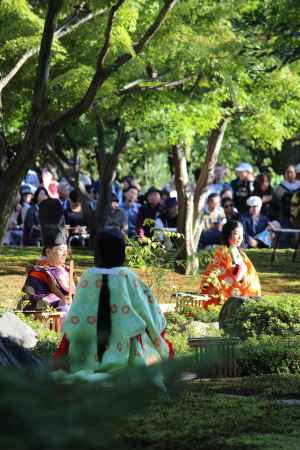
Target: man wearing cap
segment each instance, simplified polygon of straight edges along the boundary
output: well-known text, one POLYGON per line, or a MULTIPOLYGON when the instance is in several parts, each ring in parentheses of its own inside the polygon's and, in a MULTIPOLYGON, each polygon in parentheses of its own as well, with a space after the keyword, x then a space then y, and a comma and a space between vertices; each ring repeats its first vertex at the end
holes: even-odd
POLYGON ((74 285, 73 281, 70 277, 69 269, 66 267, 65 263, 68 252, 68 248, 66 244, 66 237, 64 213, 63 209, 59 200, 50 198, 41 202, 39 209, 39 214, 44 248, 43 251, 44 258, 38 261, 29 272, 22 292, 28 295, 21 302, 21 307, 25 310, 42 310, 50 307, 62 312, 65 317, 69 309, 72 295, 74 291, 74 285))
POLYGON ((248 248, 265 247, 264 243, 261 240, 257 239, 257 235, 261 233, 269 227, 269 221, 266 215, 261 214, 262 202, 261 198, 257 196, 252 196, 247 199, 246 203, 249 209, 249 212, 241 216, 241 223, 243 224, 244 232, 244 246, 248 248))
POLYGON ((155 221, 157 217, 161 210, 160 202, 161 200, 161 194, 160 190, 155 187, 151 187, 145 194, 145 198, 146 202, 140 209, 137 221, 136 230, 137 234, 140 238, 147 237, 151 237, 151 229, 154 228, 154 222, 152 226, 144 222, 150 220, 155 221))
POLYGON ((253 175, 253 169, 250 163, 241 163, 236 169, 236 173, 238 178, 231 182, 231 187, 234 193, 234 200, 235 206, 240 214, 247 213, 247 203, 246 205, 247 198, 251 196, 254 190, 252 179, 253 175))

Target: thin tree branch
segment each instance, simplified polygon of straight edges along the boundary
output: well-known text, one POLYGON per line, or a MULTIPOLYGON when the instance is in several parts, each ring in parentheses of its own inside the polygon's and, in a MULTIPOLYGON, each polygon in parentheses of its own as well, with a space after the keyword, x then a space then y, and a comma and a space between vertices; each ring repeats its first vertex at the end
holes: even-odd
POLYGON ((50 152, 52 161, 53 163, 53 160, 62 174, 64 178, 66 178, 68 182, 71 186, 75 184, 75 179, 71 177, 67 169, 63 163, 61 157, 60 159, 59 151, 56 150, 58 149, 53 148, 51 144, 47 143, 45 147, 47 148, 48 152, 50 152))
POLYGON ((118 160, 121 154, 125 149, 129 138, 129 134, 125 131, 124 125, 120 123, 117 130, 117 137, 113 151, 110 160, 111 158, 111 165, 115 167, 117 166, 118 160))
POLYGON ((104 15, 107 11, 108 9, 107 8, 103 8, 90 13, 85 16, 77 22, 67 28, 62 27, 56 31, 55 36, 56 39, 60 39, 69 34, 87 22, 99 16, 100 16, 104 15))
MULTIPOLYGON (((40 137, 43 143, 50 134, 55 134, 69 123, 75 120, 88 110, 93 102, 98 90, 102 85, 111 75, 119 70, 121 66, 131 59, 134 56, 131 54, 123 54, 114 63, 104 68, 102 65, 98 65, 93 78, 84 96, 75 106, 59 115, 55 120, 44 127, 40 137)), ((150 40, 154 37, 161 27, 169 13, 176 4, 178 0, 166 0, 164 5, 158 14, 152 25, 148 29, 142 38, 134 47, 135 53, 141 52, 150 40)), ((98 61, 105 57, 105 53, 107 46, 107 37, 100 51, 98 61)), ((121 6, 121 0, 114 6, 118 5, 121 6)), ((109 25, 106 29, 109 30, 109 25)))
POLYGON ((200 200, 203 194, 208 183, 208 181, 212 174, 218 158, 227 125, 231 117, 224 117, 220 122, 217 128, 214 130, 212 132, 209 139, 206 153, 204 162, 201 168, 201 173, 199 178, 197 181, 194 198, 194 223, 196 223, 199 218, 199 212, 203 209, 200 200))
POLYGON ((171 89, 180 86, 184 85, 185 82, 189 81, 194 77, 190 76, 189 76, 178 80, 170 81, 154 85, 155 86, 133 86, 129 88, 124 88, 118 91, 117 95, 123 95, 142 92, 149 91, 162 91, 166 89, 171 89))
POLYGON ((102 121, 99 115, 95 109, 96 130, 97 140, 98 145, 95 150, 99 174, 102 176, 105 169, 106 161, 105 138, 104 137, 104 126, 102 121))
MULTIPOLYGON (((26 51, 24 54, 17 62, 7 75, 0 79, 0 94, 23 66, 31 57, 36 55, 39 50, 38 46, 34 48, 26 51)), ((84 17, 74 24, 66 28, 65 25, 60 28, 53 34, 56 39, 60 39, 69 34, 87 22, 93 19, 98 16, 103 15, 107 12, 107 8, 103 9, 96 10, 94 13, 90 13, 84 17)))
POLYGON ((40 49, 38 63, 37 73, 34 90, 32 104, 32 109, 28 127, 22 146, 24 150, 24 157, 27 158, 27 152, 32 148, 35 152, 38 148, 39 135, 47 108, 47 92, 50 68, 50 61, 51 57, 53 40, 56 27, 57 19, 63 3, 63 0, 49 0, 48 9, 43 32, 40 49))
POLYGON ((34 55, 38 53, 38 47, 34 48, 27 51, 26 51, 24 55, 20 58, 13 68, 11 69, 9 73, 0 80, 0 91, 1 93, 6 86, 7 86, 14 76, 18 73, 21 68, 26 62, 26 61, 34 55))
POLYGON ((57 144, 55 147, 55 152, 62 162, 68 165, 69 165, 70 162, 68 158, 64 153, 62 149, 58 148, 57 144))
MULTIPOLYGON (((166 19, 168 15, 176 4, 178 0, 165 0, 165 3, 154 21, 149 27, 145 33, 137 43, 133 47, 135 54, 139 54, 146 46, 155 36, 160 29, 166 19)), ((127 53, 119 56, 108 68, 109 72, 115 72, 120 67, 127 62, 133 57, 131 53, 127 53)))
POLYGON ((75 120, 83 114, 91 105, 99 88, 108 77, 109 75, 103 67, 104 61, 108 53, 110 46, 111 36, 113 24, 117 11, 121 7, 125 0, 119 0, 111 9, 108 17, 104 40, 102 47, 98 55, 96 71, 90 84, 83 98, 72 108, 64 112, 55 120, 51 123, 45 126, 41 138, 43 143, 49 135, 58 133, 57 132, 62 128, 66 126, 70 122, 75 120))
POLYGON ((113 25, 116 15, 117 12, 125 1, 126 0, 119 0, 111 9, 108 19, 105 33, 104 42, 101 50, 98 56, 97 61, 97 65, 98 69, 102 67, 108 54, 110 49, 112 33, 113 25))

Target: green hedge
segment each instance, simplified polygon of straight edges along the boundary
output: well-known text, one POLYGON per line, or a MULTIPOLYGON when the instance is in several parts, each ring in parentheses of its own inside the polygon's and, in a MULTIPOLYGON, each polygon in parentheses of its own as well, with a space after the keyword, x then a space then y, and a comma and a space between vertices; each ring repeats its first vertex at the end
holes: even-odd
POLYGON ((260 300, 247 300, 230 320, 230 327, 234 330, 234 334, 237 335, 243 339, 251 337, 258 337, 264 335, 291 336, 300 334, 300 302, 294 297, 280 296, 278 297, 267 297, 260 300))
POLYGON ((241 375, 283 374, 300 374, 300 336, 289 337, 275 336, 269 336, 265 335, 260 337, 259 339, 254 337, 248 339, 239 346, 237 353, 238 364, 241 370, 241 375))

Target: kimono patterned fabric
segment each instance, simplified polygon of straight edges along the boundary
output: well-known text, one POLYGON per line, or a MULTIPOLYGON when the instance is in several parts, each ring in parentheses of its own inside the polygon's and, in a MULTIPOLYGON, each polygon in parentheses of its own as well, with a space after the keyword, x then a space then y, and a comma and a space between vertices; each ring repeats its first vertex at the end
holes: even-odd
MULTIPOLYGON (((44 309, 47 305, 52 308, 64 313, 66 315, 70 307, 69 305, 60 306, 60 296, 57 295, 67 295, 69 291, 69 271, 67 267, 57 267, 49 265, 46 259, 39 261, 28 274, 23 290, 29 296, 29 304, 24 306, 24 310, 37 309, 44 309)), ((73 283, 72 291, 74 292, 75 288, 73 283)))
POLYGON ((259 279, 256 271, 251 261, 243 251, 239 250, 240 257, 245 267, 245 274, 241 281, 238 281, 234 270, 235 264, 232 252, 229 247, 223 246, 216 249, 214 258, 205 271, 202 276, 200 287, 200 292, 209 296, 211 298, 202 304, 205 309, 210 305, 215 305, 222 304, 232 296, 259 297, 261 294, 261 288, 259 279))
POLYGON ((150 365, 170 357, 172 352, 170 345, 163 336, 166 325, 165 319, 156 300, 151 291, 137 276, 134 272, 125 267, 109 269, 94 268, 86 271, 81 277, 70 312, 64 323, 63 330, 64 335, 61 346, 66 346, 62 343, 67 340, 69 367, 70 372, 87 371, 107 373, 129 366, 150 365), (112 328, 108 346, 99 363, 97 349, 97 318, 100 292, 102 284, 102 274, 107 272, 110 295, 110 301, 112 328))

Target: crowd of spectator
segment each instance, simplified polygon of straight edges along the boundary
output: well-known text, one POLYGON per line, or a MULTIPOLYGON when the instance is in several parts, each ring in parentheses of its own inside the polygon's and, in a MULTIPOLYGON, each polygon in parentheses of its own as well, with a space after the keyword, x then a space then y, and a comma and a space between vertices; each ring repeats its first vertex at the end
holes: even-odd
MULTIPOLYGON (((245 234, 244 247, 248 248, 259 247, 271 247, 273 232, 280 228, 292 227, 295 222, 293 218, 291 200, 293 194, 300 192, 300 163, 296 166, 290 165, 285 170, 282 181, 276 186, 272 186, 270 175, 266 173, 260 173, 255 176, 253 168, 249 163, 241 163, 236 169, 236 178, 229 182, 224 180, 227 178, 225 168, 219 164, 215 167, 214 178, 208 187, 206 203, 202 219, 203 229, 198 247, 204 248, 220 244, 222 228, 229 219, 237 219, 242 222, 245 234)), ((64 210, 66 222, 73 245, 83 245, 86 241, 89 231, 90 223, 83 206, 80 191, 71 186, 66 179, 57 180, 54 170, 44 169, 40 176, 33 170, 29 170, 20 187, 15 209, 8 222, 3 244, 8 245, 27 245, 36 246, 41 245, 41 234, 39 222, 39 204, 48 197, 59 198, 64 210)), ((142 238, 151 236, 153 229, 170 229, 176 231, 178 211, 177 194, 172 184, 162 189, 152 186, 144 193, 134 177, 128 175, 121 181, 114 181, 111 205, 106 226, 117 227, 131 238, 142 238)), ((93 182, 90 176, 80 173, 79 180, 86 193, 90 210, 95 211, 102 182, 93 182)), ((191 183, 190 189, 195 188, 191 183)))

